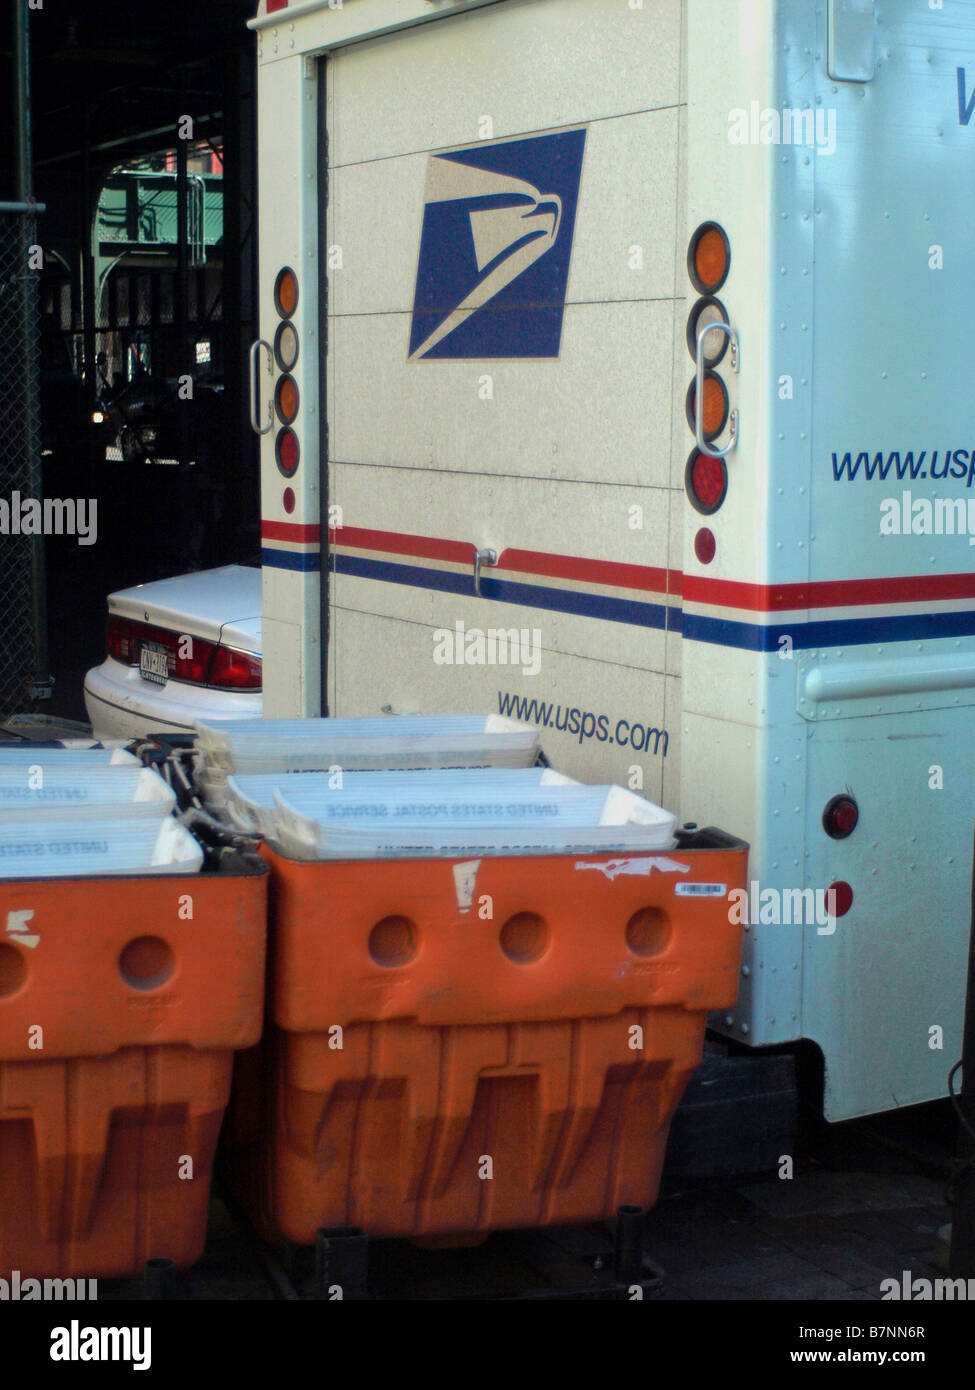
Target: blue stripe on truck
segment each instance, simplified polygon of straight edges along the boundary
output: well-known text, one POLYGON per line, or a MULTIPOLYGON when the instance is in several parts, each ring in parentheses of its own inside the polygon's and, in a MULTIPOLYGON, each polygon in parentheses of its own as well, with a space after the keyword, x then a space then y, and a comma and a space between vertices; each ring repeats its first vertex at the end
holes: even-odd
POLYGON ((320 551, 298 552, 286 551, 262 546, 261 556, 263 566, 288 570, 310 572, 320 570, 320 551))
POLYGON ((770 652, 780 650, 780 639, 788 636, 796 649, 849 645, 861 645, 884 641, 914 641, 975 635, 975 610, 942 613, 908 614, 858 619, 825 620, 799 623, 746 624, 684 612, 682 632, 686 639, 749 650, 770 652))
MULTIPOLYGON (((656 604, 585 592, 497 579, 482 571, 482 596, 492 600, 657 629, 679 632, 688 640, 745 650, 778 652, 781 638, 789 637, 795 649, 970 636, 975 634, 975 610, 762 624, 738 622, 656 604)), ((329 564, 333 571, 359 577, 468 596, 474 595, 472 575, 411 564, 399 564, 352 555, 331 553, 329 564)), ((287 560, 306 558, 285 554, 287 560)))

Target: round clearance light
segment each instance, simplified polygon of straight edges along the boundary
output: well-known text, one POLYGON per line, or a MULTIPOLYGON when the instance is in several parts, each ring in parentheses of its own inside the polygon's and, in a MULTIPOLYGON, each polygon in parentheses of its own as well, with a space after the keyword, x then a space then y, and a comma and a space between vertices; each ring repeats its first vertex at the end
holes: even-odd
POLYGON ((290 425, 296 418, 299 406, 299 394, 297 384, 292 376, 284 375, 278 379, 275 389, 275 406, 280 422, 284 425, 290 425))
MULTIPOLYGON (((703 410, 703 426, 704 438, 709 443, 719 435, 727 422, 729 410, 729 400, 726 386, 721 377, 711 370, 707 370, 704 377, 703 410)), ((688 388, 686 400, 686 417, 690 430, 695 431, 696 380, 692 380, 688 388)))
POLYGON ((692 237, 688 251, 688 272, 692 283, 699 293, 706 296, 714 295, 725 282, 730 268, 730 244, 724 231, 716 222, 707 222, 698 227, 692 237))
MULTIPOLYGON (((686 339, 689 352, 693 360, 697 360, 697 338, 699 331, 707 325, 714 323, 729 323, 727 312, 720 300, 713 297, 703 297, 695 303, 688 318, 686 339)), ((714 331, 708 333, 704 340, 703 349, 705 366, 713 368, 719 364, 725 355, 729 340, 727 332, 714 331)))
POLYGON ((707 565, 713 561, 716 551, 716 540, 712 531, 708 528, 700 528, 697 532, 694 539, 694 548, 696 557, 701 564, 707 565))
POLYGON ((291 478, 297 470, 300 458, 300 447, 298 438, 294 431, 289 428, 283 428, 278 433, 275 445, 275 452, 277 465, 282 475, 287 478, 291 478))
POLYGON ((858 805, 852 796, 841 794, 831 798, 824 808, 822 819, 824 829, 831 838, 839 840, 847 838, 857 826, 859 816, 858 805))
POLYGON ((837 880, 832 883, 826 891, 826 903, 827 911, 838 917, 846 915, 852 907, 854 896, 852 888, 847 881, 837 880))
POLYGON ((290 318, 294 313, 298 303, 299 292, 297 278, 293 270, 288 267, 284 267, 279 271, 274 288, 274 300, 277 311, 282 318, 290 318))
MULTIPOLYGON (((274 342, 274 353, 278 366, 282 371, 287 373, 292 371, 297 362, 299 354, 299 340, 297 330, 292 322, 285 320, 278 327, 274 342)), ((714 333, 713 337, 720 336, 714 333)))
POLYGON ((690 501, 697 511, 704 515, 711 515, 723 505, 727 491, 728 477, 724 460, 706 455, 695 449, 689 457, 685 469, 685 490, 690 501))

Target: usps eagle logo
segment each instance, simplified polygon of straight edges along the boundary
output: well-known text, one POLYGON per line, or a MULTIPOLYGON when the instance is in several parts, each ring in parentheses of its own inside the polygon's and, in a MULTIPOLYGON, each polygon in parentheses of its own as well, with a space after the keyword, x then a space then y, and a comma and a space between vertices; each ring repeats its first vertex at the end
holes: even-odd
POLYGON ((429 156, 424 209, 409 343, 409 360, 457 358, 535 358, 558 357, 586 129, 578 129, 429 156))

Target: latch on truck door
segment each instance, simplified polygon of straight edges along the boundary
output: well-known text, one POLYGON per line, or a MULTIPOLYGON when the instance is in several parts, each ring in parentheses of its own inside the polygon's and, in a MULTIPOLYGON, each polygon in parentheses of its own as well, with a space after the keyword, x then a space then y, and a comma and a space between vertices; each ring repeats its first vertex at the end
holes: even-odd
POLYGON ((482 566, 495 566, 498 562, 498 552, 492 548, 483 548, 475 551, 474 556, 474 592, 477 597, 483 597, 480 586, 482 566))

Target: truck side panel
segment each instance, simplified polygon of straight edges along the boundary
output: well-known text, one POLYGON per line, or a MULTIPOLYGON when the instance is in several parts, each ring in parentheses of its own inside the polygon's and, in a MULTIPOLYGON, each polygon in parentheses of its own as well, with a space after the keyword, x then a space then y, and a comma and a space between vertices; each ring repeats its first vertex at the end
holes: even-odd
POLYGON ((958 1047, 970 858, 975 624, 966 503, 975 474, 953 307, 965 303, 975 51, 975 0, 932 11, 903 0, 876 3, 873 77, 829 77, 829 30, 846 12, 828 0, 645 0, 642 9, 598 0, 508 0, 435 12, 417 0, 366 0, 262 27, 262 199, 276 214, 262 221, 262 322, 276 322, 267 294, 276 267, 293 261, 317 299, 302 298, 302 460, 290 513, 270 440, 264 451, 268 710, 311 713, 317 707, 317 554, 327 554, 330 711, 494 709, 541 724, 550 758, 571 774, 639 787, 690 819, 727 825, 753 844, 740 1000, 713 1024, 754 1047, 811 1037, 824 1052, 827 1114, 833 1120, 939 1096, 958 1047), (706 517, 689 505, 682 483, 693 440, 684 412, 693 366, 684 335, 695 298, 684 257, 692 230, 713 219, 728 234, 732 266, 718 294, 738 338, 739 360, 718 366, 739 425, 723 505, 706 517), (839 883, 853 890, 850 911, 829 922, 786 915, 839 883), (861 821, 847 840, 825 835, 823 807, 843 791, 857 797, 861 821), (320 533, 316 407, 325 408, 331 531, 320 533), (957 523, 949 535, 922 528, 940 501, 957 523), (313 119, 315 88, 325 88, 321 126, 313 119), (316 338, 328 345, 322 392, 316 338))
POLYGON ((340 51, 328 61, 329 243, 341 248, 343 271, 330 276, 328 381, 331 497, 342 509, 343 526, 332 537, 330 673, 336 710, 506 708, 543 723, 550 757, 580 775, 640 781, 649 796, 675 801, 679 730, 677 635, 669 626, 679 565, 672 516, 673 355, 683 318, 678 272, 681 5, 668 0, 608 17, 596 0, 495 6, 340 51), (527 196, 539 196, 531 215, 544 220, 550 199, 559 199, 561 220, 547 263, 565 272, 561 285, 524 274, 501 287, 425 356, 416 305, 431 306, 426 327, 463 302, 477 276, 470 249, 507 250, 504 199, 527 196), (438 635, 459 625, 465 632, 526 632, 541 650, 538 662, 437 664, 438 635), (482 571, 481 599, 474 594, 473 556, 481 547, 495 550, 500 563, 482 571), (405 85, 389 83, 390 66, 410 76, 405 85), (493 77, 485 83, 485 54, 492 55, 493 77), (560 331, 545 337, 552 318, 562 318, 560 331))

